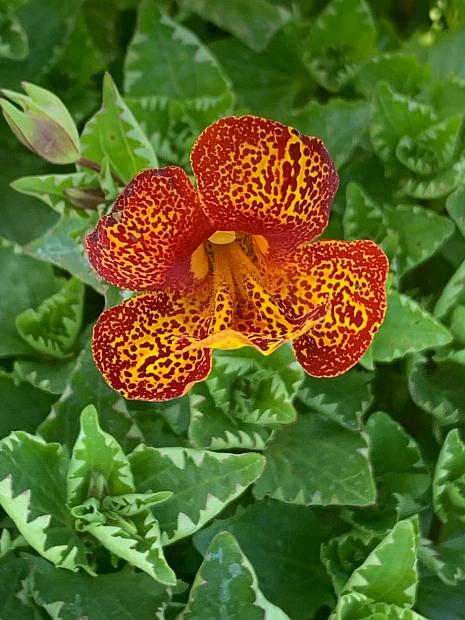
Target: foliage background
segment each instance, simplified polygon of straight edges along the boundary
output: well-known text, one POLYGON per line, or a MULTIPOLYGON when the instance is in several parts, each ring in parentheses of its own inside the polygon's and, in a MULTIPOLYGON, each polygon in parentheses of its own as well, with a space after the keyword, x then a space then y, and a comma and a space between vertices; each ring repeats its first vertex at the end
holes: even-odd
POLYGON ((101 174, 47 165, 18 144, 4 123, 0 126, 1 240, 0 301, 0 437, 18 430, 0 445, 0 618, 60 618, 67 619, 220 618, 365 618, 454 620, 465 617, 465 446, 461 439, 465 418, 465 164, 463 121, 465 106, 465 3, 461 0, 424 1, 394 0, 229 0, 1 0, 0 5, 0 87, 19 90, 22 79, 42 85, 62 97, 82 132, 83 152, 102 164, 101 174), (324 139, 342 177, 326 237, 371 238, 381 244, 391 259, 387 320, 361 363, 341 378, 317 380, 302 376, 286 349, 266 360, 247 353, 218 354, 214 374, 187 397, 161 405, 125 401, 107 387, 92 364, 89 348, 91 325, 105 305, 118 302, 120 293, 94 278, 82 253, 81 236, 96 222, 95 193, 109 206, 118 191, 112 172, 127 182, 141 165, 174 163, 187 167, 189 150, 199 131, 219 117, 247 112, 267 116, 324 139), (106 495, 141 494, 139 514, 120 507, 98 505, 99 524, 82 508, 97 471, 102 475, 106 495), (103 72, 110 72, 124 99, 106 78, 103 113, 88 124, 101 105, 103 72), (133 156, 145 144, 145 155, 133 156))

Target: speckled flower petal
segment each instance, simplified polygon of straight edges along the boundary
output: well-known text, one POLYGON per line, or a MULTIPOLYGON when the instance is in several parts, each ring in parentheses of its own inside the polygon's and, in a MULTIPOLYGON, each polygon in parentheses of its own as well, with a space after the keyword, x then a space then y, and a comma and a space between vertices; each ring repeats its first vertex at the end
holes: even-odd
POLYGON ((299 248, 288 262, 279 269, 272 265, 267 274, 268 286, 280 300, 281 305, 286 315, 293 319, 305 312, 322 304, 327 304, 327 311, 322 319, 294 341, 295 355, 306 372, 313 376, 331 377, 341 374, 357 363, 368 347, 383 320, 386 308, 385 282, 388 271, 388 261, 381 249, 372 241, 363 240, 350 242, 342 241, 324 241, 312 243, 299 248))
POLYGON ((274 252, 292 249, 298 244, 312 240, 326 228, 331 201, 338 187, 338 177, 333 163, 320 139, 303 136, 296 130, 276 122, 253 116, 223 118, 210 126, 201 134, 192 150, 191 161, 206 214, 219 230, 233 230, 264 236, 274 252))
POLYGON ((186 351, 186 347, 189 343, 185 336, 200 338, 206 336, 209 322, 208 309, 209 290, 205 287, 190 293, 167 289, 163 291, 142 293, 104 312, 100 317, 94 329, 93 340, 93 353, 96 364, 108 383, 128 399, 155 401, 162 401, 181 396, 188 391, 192 384, 207 377, 211 368, 211 351, 204 348, 186 351))
POLYGON ((91 264, 103 278, 114 285, 135 291, 155 290, 167 287, 189 287, 195 283, 196 277, 191 269, 191 256, 195 250, 213 231, 202 209, 197 195, 187 175, 181 168, 173 166, 161 169, 150 169, 139 172, 118 198, 110 214, 101 218, 95 230, 85 238, 85 244, 91 264))

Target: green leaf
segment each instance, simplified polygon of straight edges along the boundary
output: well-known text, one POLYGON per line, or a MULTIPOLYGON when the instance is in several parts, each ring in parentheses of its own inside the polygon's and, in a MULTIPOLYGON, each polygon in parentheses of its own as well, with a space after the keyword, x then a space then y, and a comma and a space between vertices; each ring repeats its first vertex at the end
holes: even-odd
POLYGON ((331 620, 356 620, 368 618, 375 620, 429 620, 410 609, 383 602, 374 602, 367 597, 356 592, 352 592, 343 596, 339 600, 335 613, 330 616, 331 620))
POLYGON ((302 95, 308 98, 308 91, 316 87, 302 62, 301 43, 308 30, 307 24, 297 21, 292 21, 284 26, 272 39, 263 51, 257 53, 233 37, 211 42, 210 48, 232 82, 237 99, 237 108, 244 108, 251 113, 286 121, 302 95))
POLYGON ((133 114, 120 94, 111 76, 107 73, 104 78, 103 84, 102 107, 87 123, 81 137, 83 157, 100 164, 105 156, 108 158, 111 168, 125 185, 142 169, 147 168, 158 167, 158 162, 152 146, 143 132, 133 114))
POLYGON ((298 400, 307 407, 324 415, 350 429, 356 430, 361 428, 361 420, 373 401, 373 392, 371 384, 374 374, 356 369, 354 369, 336 378, 317 378, 307 375, 303 385, 298 393, 298 400))
POLYGON ((389 291, 386 317, 381 327, 375 336, 371 348, 374 360, 378 362, 391 362, 408 354, 446 345, 451 341, 452 337, 448 330, 411 298, 395 291, 389 291))
POLYGON ((355 81, 357 89, 366 97, 370 97, 379 82, 386 82, 393 90, 406 95, 412 94, 415 95, 427 82, 430 72, 429 67, 421 65, 418 60, 414 55, 407 55, 403 53, 394 52, 368 59, 364 64, 359 67, 355 81))
POLYGON ((80 504, 90 496, 109 495, 120 495, 136 491, 128 460, 118 442, 110 435, 102 430, 99 425, 97 411, 93 405, 89 405, 83 409, 80 418, 80 433, 73 448, 67 477, 68 503, 72 506, 80 504))
POLYGON ((35 197, 43 202, 61 215, 67 214, 77 206, 75 204, 77 192, 88 200, 88 204, 95 208, 103 201, 103 197, 98 190, 95 173, 81 172, 55 174, 21 177, 17 179, 10 184, 14 190, 23 194, 35 197))
POLYGON ((454 190, 461 184, 465 170, 465 158, 462 153, 462 157, 453 164, 439 173, 428 177, 420 177, 407 179, 401 186, 402 192, 406 195, 416 199, 427 200, 432 200, 446 196, 454 190))
MULTIPOLYGON (((74 216, 62 216, 58 222, 42 236, 27 244, 23 249, 26 254, 39 260, 58 266, 81 280, 99 292, 104 293, 106 286, 96 275, 92 269, 84 250, 83 241, 84 234, 92 229, 97 219, 93 216, 88 219, 74 216)), ((29 302, 28 306, 34 305, 29 302)))
POLYGON ((319 414, 309 413, 300 415, 295 423, 278 431, 265 449, 266 463, 265 471, 254 486, 254 495, 260 499, 267 495, 285 502, 306 505, 343 505, 366 506, 374 503, 376 498, 366 438, 363 434, 349 429, 319 414))
POLYGON ((14 554, 10 553, 6 557, 0 558, 0 618, 5 619, 37 620, 36 610, 24 599, 23 592, 24 589, 23 582, 27 577, 29 572, 28 567, 24 560, 17 558, 14 554))
POLYGON ((465 289, 464 285, 465 281, 465 262, 463 262, 447 283, 435 305, 434 312, 435 317, 441 320, 445 320, 448 316, 450 312, 460 305, 465 304, 465 289))
POLYGON ((81 328, 85 286, 78 278, 70 278, 58 292, 46 299, 35 309, 29 308, 16 317, 16 326, 19 334, 34 350, 48 357, 61 359, 67 357, 72 350, 79 332, 81 328))
POLYGON ((370 105, 363 101, 350 101, 334 98, 323 104, 313 101, 309 102, 304 108, 293 113, 290 119, 291 124, 304 134, 317 136, 323 140, 337 167, 343 166, 350 158, 355 148, 360 144, 367 129, 370 113, 370 105))
POLYGON ((421 579, 419 587, 416 607, 427 618, 431 620, 463 620, 465 617, 463 602, 465 595, 465 584, 462 583, 457 586, 448 586, 435 576, 428 575, 421 579))
POLYGON ((121 396, 107 385, 96 367, 92 357, 90 342, 82 351, 77 360, 66 387, 61 397, 52 408, 50 415, 41 425, 39 431, 42 436, 49 441, 58 441, 66 445, 71 451, 79 433, 79 419, 78 415, 88 404, 93 404, 100 413, 100 423, 104 430, 121 442, 126 436, 132 425, 131 420, 127 414, 126 406, 121 396))
POLYGON ((271 620, 289 620, 289 616, 265 598, 259 588, 255 571, 232 534, 225 531, 217 534, 210 543, 194 580, 186 607, 182 613, 178 616, 179 620, 203 620, 220 616, 224 618, 234 618, 238 620, 260 620, 265 618, 271 620))
POLYGON ((463 207, 465 200, 465 187, 460 187, 452 194, 448 198, 446 202, 446 208, 449 215, 455 223, 457 227, 461 234, 465 237, 465 211, 463 207))
POLYGON ((417 406, 434 416, 441 425, 448 425, 456 423, 462 414, 465 395, 465 385, 463 380, 464 372, 464 366, 454 361, 434 362, 428 362, 425 358, 418 356, 412 362, 408 378, 408 384, 411 397, 417 406))
POLYGON ((0 503, 30 546, 56 566, 75 570, 79 567, 88 567, 84 546, 74 529, 71 515, 66 504, 66 474, 68 459, 64 448, 57 444, 46 444, 38 438, 23 432, 16 432, 0 441, 0 503))
POLYGON ((445 77, 452 76, 456 78, 465 79, 465 70, 460 60, 460 55, 463 50, 465 43, 465 29, 461 28, 455 32, 451 32, 437 33, 434 45, 425 47, 424 61, 431 66, 432 71, 431 74, 433 79, 441 82, 445 77))
POLYGON ((22 60, 26 58, 29 52, 28 38, 27 35, 18 19, 13 15, 0 15, 0 57, 5 57, 14 60, 22 60))
POLYGON ((376 88, 374 98, 374 108, 370 126, 370 135, 373 147, 380 159, 387 163, 394 163, 396 156, 396 151, 399 141, 406 136, 414 138, 420 133, 433 125, 436 119, 433 110, 428 106, 421 104, 392 90, 387 83, 381 82, 376 88))
POLYGON ((315 80, 324 88, 332 92, 337 92, 353 78, 359 65, 364 60, 371 57, 375 53, 376 33, 374 21, 368 4, 363 0, 332 0, 325 7, 311 26, 308 38, 305 43, 304 61, 315 80))
POLYGON ((295 505, 288 505, 270 500, 256 502, 244 508, 238 509, 234 515, 224 519, 220 519, 194 536, 194 544, 204 554, 210 542, 217 533, 226 530, 234 536, 254 567, 263 593, 269 600, 280 607, 294 620, 309 620, 323 604, 332 607, 334 603, 331 585, 320 560, 320 544, 342 531, 330 515, 314 509, 295 505))
POLYGON ((28 555, 26 559, 32 569, 33 594, 35 602, 56 620, 81 620, 86 617, 90 620, 107 620, 111 618, 122 620, 152 620, 170 599, 169 591, 147 575, 127 568, 121 571, 92 577, 84 573, 74 574, 56 568, 40 558, 28 555))
POLYGON ((0 286, 4 292, 0 299, 0 324, 2 336, 0 342, 0 357, 4 357, 25 354, 29 354, 34 351, 20 336, 16 330, 15 321, 17 314, 30 307, 38 305, 47 297, 55 293, 59 281, 54 275, 51 267, 22 254, 20 248, 7 240, 0 239, 0 261, 2 266, 0 274, 0 286))
POLYGON ((260 51, 265 48, 273 36, 291 16, 284 3, 275 3, 264 0, 256 0, 252 3, 247 0, 237 0, 233 2, 218 2, 218 0, 181 0, 181 7, 196 13, 202 18, 213 23, 220 28, 230 32, 238 39, 255 51, 260 51))
POLYGON ((218 514, 232 501, 242 494, 249 485, 257 479, 263 470, 264 460, 262 456, 257 454, 242 454, 238 455, 185 448, 153 448, 141 445, 128 456, 136 487, 140 492, 172 491, 173 495, 164 504, 155 507, 151 510, 161 525, 163 545, 192 534, 202 527, 205 523, 218 514))
POLYGON ((453 429, 447 436, 442 446, 436 465, 433 484, 433 498, 434 510, 443 523, 462 523, 465 519, 465 445, 461 438, 458 429, 453 429))
POLYGON ((417 562, 417 552, 419 540, 419 527, 417 519, 409 519, 397 523, 389 534, 376 546, 363 563, 354 571, 345 585, 344 591, 348 592, 353 591, 361 593, 375 601, 410 607, 414 604, 418 581, 417 562))
MULTIPOLYGON (((44 392, 55 395, 62 394, 68 382, 70 374, 75 364, 75 360, 63 361, 59 360, 55 361, 34 361, 18 360, 14 362, 13 371, 15 378, 22 382, 27 382, 34 387, 44 392)), ((23 430, 34 430, 28 428, 23 430)))
POLYGON ((124 89, 126 94, 131 97, 139 97, 156 96, 184 109, 196 129, 201 129, 228 111, 232 103, 232 95, 229 84, 215 58, 194 34, 165 15, 161 15, 157 7, 148 0, 142 0, 139 7, 136 31, 128 49, 125 64, 124 89))
POLYGON ((0 370, 0 392, 2 396, 0 400, 0 438, 4 437, 14 430, 25 430, 33 433, 47 415, 54 400, 54 397, 38 390, 29 384, 19 380, 13 375, 0 370))

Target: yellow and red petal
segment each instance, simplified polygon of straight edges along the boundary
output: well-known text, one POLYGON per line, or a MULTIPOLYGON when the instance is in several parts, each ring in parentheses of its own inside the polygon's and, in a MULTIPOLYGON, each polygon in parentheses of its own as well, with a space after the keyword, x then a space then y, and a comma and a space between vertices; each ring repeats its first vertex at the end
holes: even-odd
POLYGON ((350 241, 320 241, 300 247, 279 271, 272 264, 266 274, 268 285, 274 293, 286 315, 293 319, 310 309, 326 304, 326 314, 304 334, 293 341, 296 357, 306 372, 313 376, 329 377, 341 374, 357 363, 368 347, 384 318, 386 307, 385 281, 388 273, 388 262, 386 256, 376 244, 368 240, 350 241))
POLYGON ((321 140, 303 135, 296 130, 276 122, 253 116, 223 118, 206 129, 196 141, 191 154, 191 161, 205 213, 218 230, 233 230, 266 237, 271 250, 281 253, 313 239, 322 233, 327 224, 331 202, 338 186, 338 178, 334 165, 321 140))
POLYGON ((156 290, 167 287, 190 287, 198 280, 191 264, 191 256, 206 238, 214 231, 202 210, 198 196, 185 172, 179 167, 172 166, 161 169, 147 169, 137 174, 118 198, 110 214, 101 218, 95 230, 86 237, 85 244, 91 264, 104 279, 116 286, 135 291, 156 290))
POLYGON ((211 370, 212 358, 211 351, 205 348, 186 350, 190 338, 201 338, 206 336, 208 327, 209 287, 200 288, 188 294, 175 290, 166 289, 162 291, 142 293, 103 313, 95 326, 92 345, 95 362, 107 382, 128 399, 154 401, 168 400, 185 394, 193 384, 206 378, 211 370))

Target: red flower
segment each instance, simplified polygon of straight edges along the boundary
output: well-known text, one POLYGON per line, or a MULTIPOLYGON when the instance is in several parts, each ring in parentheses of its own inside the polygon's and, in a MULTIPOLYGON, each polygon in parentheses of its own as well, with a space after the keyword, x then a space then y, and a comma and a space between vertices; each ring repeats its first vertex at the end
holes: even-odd
POLYGON ((387 305, 384 285, 388 270, 387 257, 372 241, 312 241, 325 230, 338 179, 332 160, 319 139, 303 136, 297 130, 256 116, 224 118, 204 130, 192 149, 191 162, 197 182, 197 192, 182 169, 174 166, 140 171, 119 197, 110 214, 102 218, 85 242, 90 262, 103 278, 115 285, 141 293, 102 314, 94 330, 93 344, 94 360, 108 383, 128 399, 163 400, 183 395, 195 382, 205 379, 211 370, 213 348, 231 349, 250 344, 266 355, 291 339, 299 362, 312 376, 336 376, 353 366, 365 352, 383 319, 387 305))

